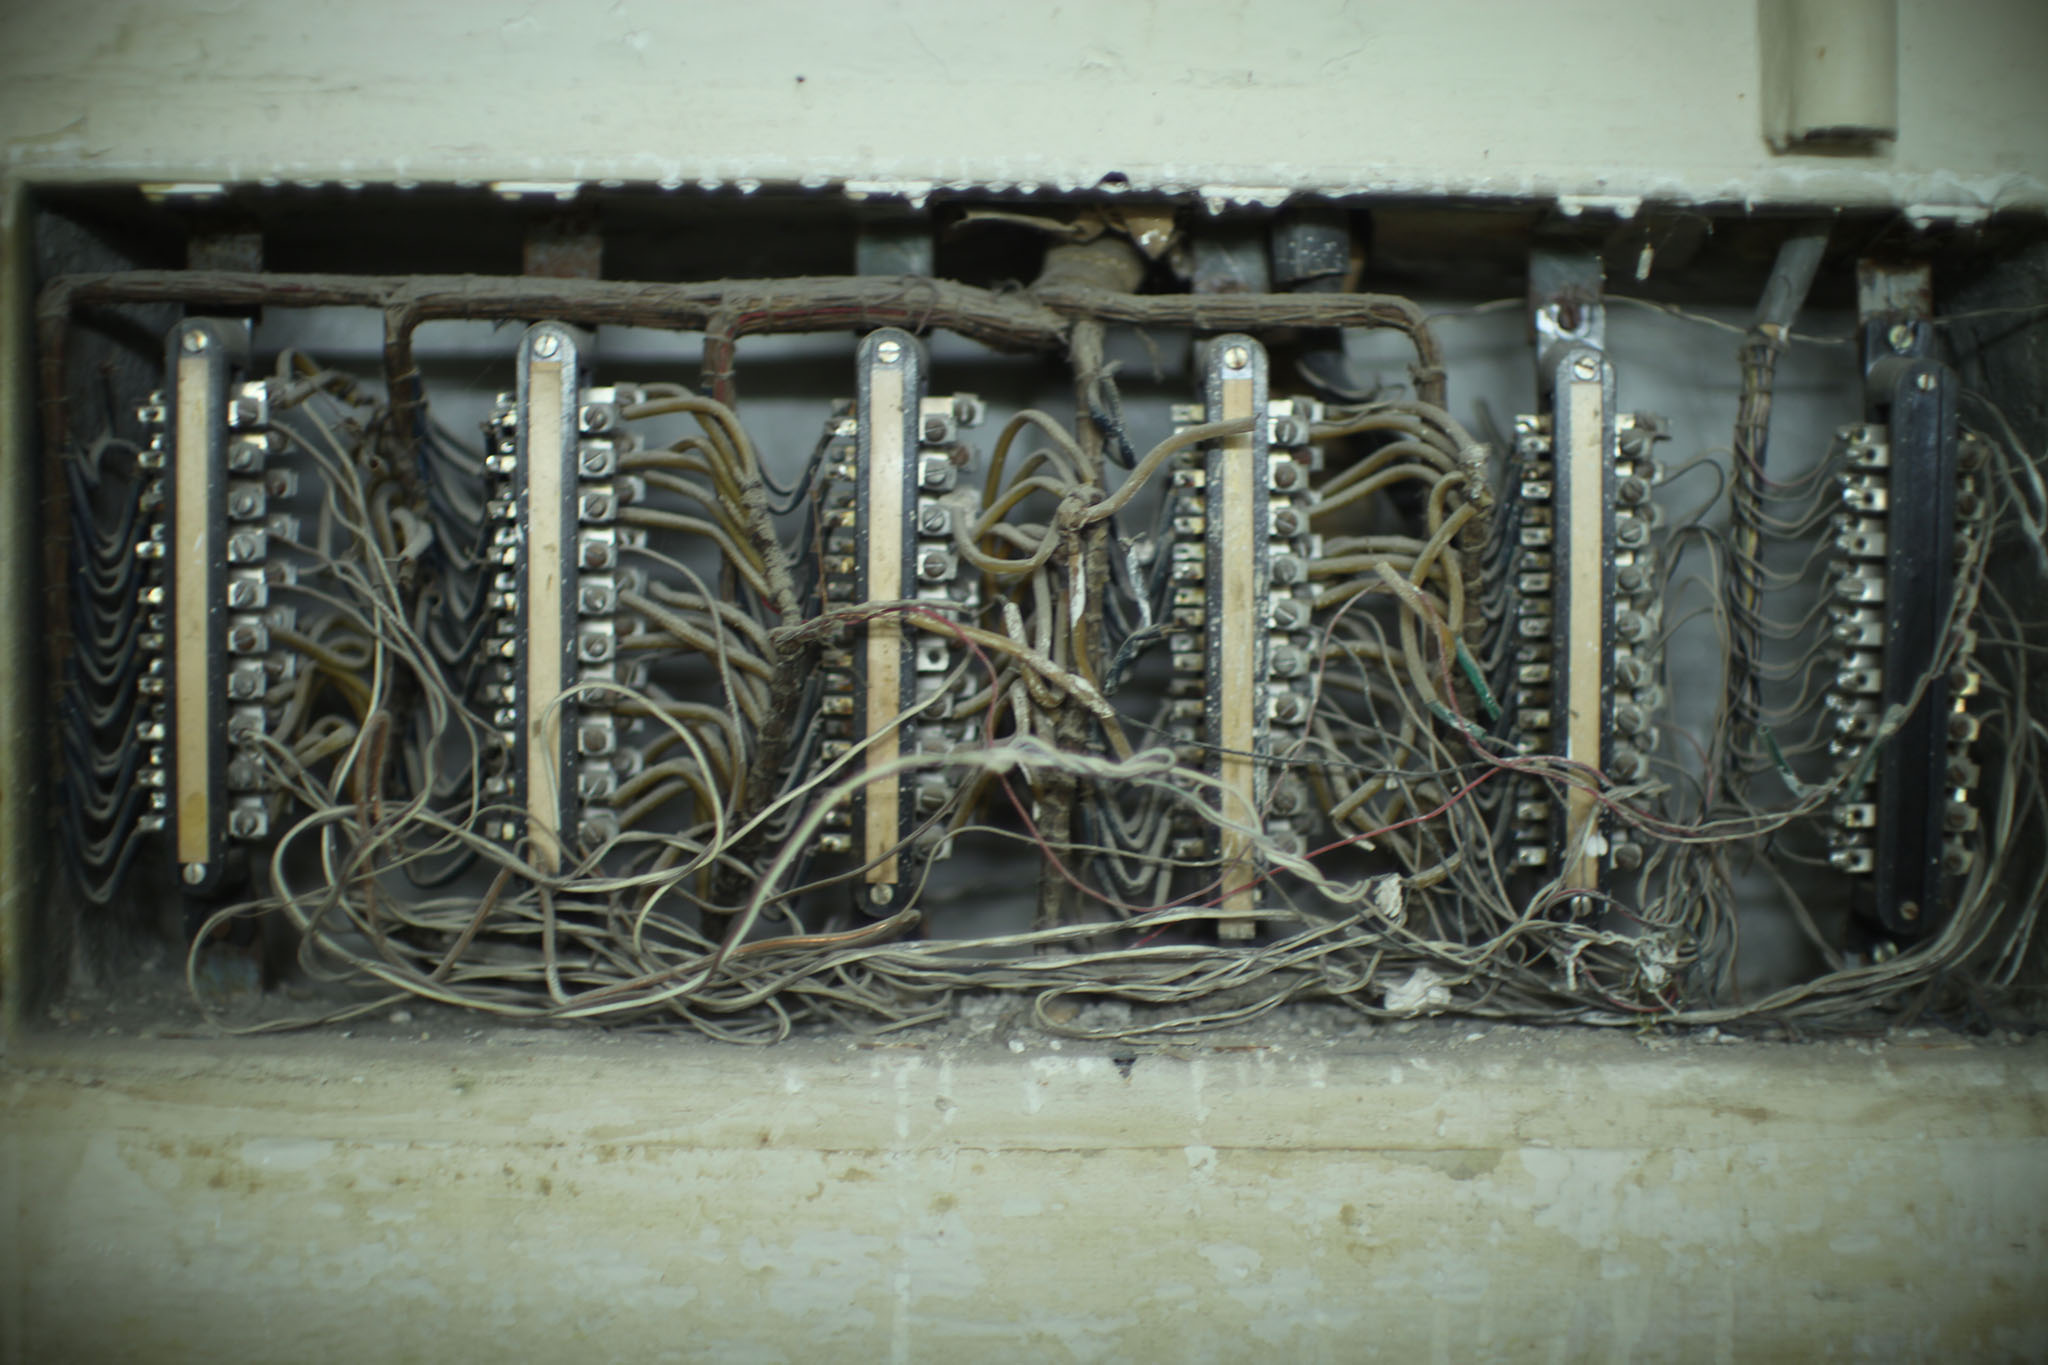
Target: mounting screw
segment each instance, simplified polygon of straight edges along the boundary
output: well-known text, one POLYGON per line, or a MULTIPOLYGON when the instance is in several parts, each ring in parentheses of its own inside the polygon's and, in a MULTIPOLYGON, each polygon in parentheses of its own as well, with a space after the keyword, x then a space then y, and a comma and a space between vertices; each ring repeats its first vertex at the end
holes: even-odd
POLYGON ((1306 717, 1306 705, 1303 698, 1296 693, 1288 692, 1280 695, 1275 699, 1274 712, 1274 719, 1284 724, 1298 724, 1306 717))
POLYGON ((533 354, 544 359, 557 354, 559 347, 559 339, 554 333, 544 332, 535 337, 532 346, 533 354))
POLYGON ((1288 507, 1275 509, 1272 515, 1273 530, 1276 535, 1291 538, 1299 534, 1301 530, 1301 515, 1296 509, 1288 507))
POLYGON ((1916 387, 1922 391, 1930 392, 1936 389, 1938 385, 1938 381, 1935 375, 1931 373, 1920 373, 1916 379, 1916 387))
POLYGON ((935 415, 925 417, 922 426, 922 437, 926 444, 938 444, 944 441, 948 434, 949 422, 946 417, 935 415))
POLYGON ((1900 323, 1892 326, 1887 333, 1887 340, 1893 350, 1902 355, 1908 353, 1913 347, 1916 337, 1915 329, 1908 323, 1900 323))
POLYGON ((1589 353, 1581 353, 1574 356, 1571 366, 1573 377, 1579 380, 1593 380, 1599 376, 1599 362, 1597 357, 1589 353))
POLYGON ((1922 909, 1916 901, 1906 901, 1899 904, 1898 911, 1900 918, 1908 922, 1917 921, 1922 909))
POLYGON ((893 365, 899 361, 902 355, 902 346, 894 340, 884 340, 877 345, 876 356, 880 363, 893 365))
POLYGON ((1249 363, 1250 358, 1248 349, 1241 345, 1233 345, 1226 349, 1223 356, 1223 360, 1225 367, 1234 370, 1245 368, 1249 363))
POLYGON ((922 509, 919 515, 920 530, 925 534, 942 535, 949 530, 949 520, 947 508, 933 504, 922 509))
POLYGON ((189 885, 198 885, 206 880, 209 870, 208 865, 202 862, 193 862, 184 865, 181 872, 182 880, 189 885))
MULTIPOLYGON (((203 330, 187 330, 181 337, 181 349, 188 353, 196 353, 204 351, 209 344, 207 335, 203 330)), ((187 874, 187 881, 203 880, 206 871, 203 864, 188 865, 187 874), (199 867, 198 879, 193 878, 190 874, 191 867, 199 867)))

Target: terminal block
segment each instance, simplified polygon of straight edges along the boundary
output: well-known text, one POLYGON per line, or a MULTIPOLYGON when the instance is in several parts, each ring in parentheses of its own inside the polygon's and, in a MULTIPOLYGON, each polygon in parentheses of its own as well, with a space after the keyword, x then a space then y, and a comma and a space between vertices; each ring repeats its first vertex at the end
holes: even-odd
POLYGON ((141 521, 148 534, 135 548, 146 566, 141 591, 145 628, 139 643, 149 658, 140 681, 142 705, 137 737, 147 750, 139 781, 150 791, 142 829, 167 832, 183 885, 196 893, 220 888, 229 847, 268 838, 279 808, 259 746, 276 719, 273 690, 297 677, 301 658, 278 639, 296 624, 292 606, 273 600, 273 588, 296 582, 296 567, 283 548, 299 536, 299 519, 284 508, 297 490, 296 472, 278 462, 284 439, 272 423, 270 386, 248 375, 245 323, 194 318, 175 327, 167 337, 167 388, 152 395, 139 414, 149 438, 142 454, 141 521))
POLYGON ((1827 696, 1831 752, 1846 779, 1828 813, 1829 861, 1855 880, 1854 902, 1886 932, 1906 938, 1936 932, 1948 913, 1945 882, 1966 875, 1975 861, 1977 767, 1971 755, 1979 724, 1968 708, 1979 687, 1967 623, 1961 624, 1961 647, 1949 651, 1959 570, 1975 562, 1986 527, 1986 500, 1978 483, 1987 455, 1976 439, 1960 434, 1956 409, 1960 381, 1952 369, 1928 357, 1933 329, 1923 321, 1887 318, 1867 326, 1866 348, 1871 420, 1840 429, 1835 445, 1841 503, 1835 515, 1830 620, 1837 665, 1827 696))
POLYGON ((1642 848, 1617 832, 1596 796, 1599 781, 1624 785, 1645 779, 1664 700, 1658 651, 1663 633, 1653 544, 1655 467, 1650 452, 1669 432, 1661 418, 1615 412, 1613 366, 1596 346, 1566 341, 1545 353, 1549 412, 1516 418, 1516 467, 1509 494, 1519 500, 1519 543, 1515 546, 1512 720, 1523 751, 1558 756, 1575 766, 1560 798, 1547 782, 1521 780, 1513 802, 1516 865, 1555 877, 1568 889, 1598 890, 1604 870, 1627 871, 1642 864, 1642 848))
POLYGON ((875 775, 828 815, 819 851, 852 857, 860 866, 861 901, 873 912, 884 913, 910 895, 930 860, 946 851, 944 832, 933 824, 958 783, 943 767, 884 772, 909 754, 942 753, 974 738, 974 722, 949 718, 958 693, 973 690, 956 679, 966 652, 950 625, 972 622, 980 605, 979 574, 961 561, 955 523, 978 514, 979 498, 963 477, 972 455, 959 433, 981 422, 984 407, 975 396, 927 397, 924 353, 910 333, 891 328, 868 334, 858 349, 857 401, 829 425, 823 498, 825 608, 858 618, 822 656, 824 756, 839 760, 858 748, 857 764, 875 775))
POLYGON ((548 875, 617 832, 611 797, 636 764, 635 750, 621 744, 618 686, 636 687, 645 680, 620 658, 621 642, 633 623, 619 611, 619 595, 634 573, 621 564, 621 551, 639 543, 644 533, 618 523, 620 510, 635 497, 636 484, 619 473, 620 456, 635 447, 619 416, 639 395, 630 386, 590 387, 583 383, 583 344, 574 330, 544 322, 529 329, 520 341, 517 392, 502 395, 487 428, 487 472, 495 483, 487 511, 492 524, 487 607, 494 619, 483 699, 503 747, 503 769, 487 790, 499 815, 489 821, 491 835, 510 845, 525 839, 533 867, 548 875))
MULTIPOLYGON (((1313 401, 1270 399, 1266 351, 1249 336, 1226 335, 1209 344, 1203 405, 1175 412, 1178 418, 1209 423, 1247 421, 1247 429, 1184 454, 1172 476, 1172 714, 1184 761, 1216 780, 1203 794, 1233 823, 1259 829, 1281 847, 1301 850, 1308 799, 1300 780, 1274 761, 1295 750, 1308 734, 1315 666, 1309 567, 1318 550, 1309 528, 1310 480, 1316 458, 1309 436, 1320 411, 1313 401)), ((1269 870, 1244 831, 1226 826, 1185 833, 1175 841, 1175 857, 1217 869, 1221 938, 1252 939, 1269 870)))

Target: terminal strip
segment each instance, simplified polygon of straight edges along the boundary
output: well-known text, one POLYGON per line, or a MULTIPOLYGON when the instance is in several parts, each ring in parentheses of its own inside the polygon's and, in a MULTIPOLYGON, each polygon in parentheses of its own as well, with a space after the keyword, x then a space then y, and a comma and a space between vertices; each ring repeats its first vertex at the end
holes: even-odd
POLYGON ((297 677, 299 656, 272 638, 295 624, 293 607, 272 601, 272 588, 296 581, 295 566, 277 551, 277 543, 297 540, 299 520, 279 506, 297 490, 294 471, 273 465, 283 440, 272 424, 269 384, 246 378, 246 325, 196 318, 173 328, 167 340, 168 389, 153 393, 139 414, 149 439, 139 461, 144 477, 140 495, 147 535, 135 548, 147 566, 141 591, 146 628, 139 642, 149 659, 140 681, 144 707, 137 737, 148 749, 139 781, 151 791, 143 829, 168 831, 183 885, 196 892, 220 887, 229 842, 246 843, 270 837, 277 802, 257 747, 276 719, 270 700, 274 687, 297 677))
MULTIPOLYGON (((1552 411, 1517 417, 1514 494, 1522 502, 1514 569, 1513 707, 1518 742, 1523 751, 1557 755, 1622 785, 1645 779, 1664 698, 1658 650, 1662 632, 1653 540, 1655 521, 1653 447, 1668 436, 1667 424, 1652 415, 1613 414, 1614 370, 1596 348, 1578 345, 1557 352, 1550 374, 1552 411)), ((1641 846, 1620 835, 1598 805, 1591 773, 1579 772, 1564 789, 1561 803, 1541 780, 1521 780, 1514 802, 1516 865, 1557 876, 1568 889, 1597 890, 1604 867, 1627 872, 1643 863, 1641 846)))
POLYGON ((645 533, 618 524, 620 508, 634 498, 634 483, 618 474, 620 456, 635 447, 619 416, 639 395, 629 386, 597 388, 582 385, 581 342, 570 328, 546 322, 529 329, 520 343, 517 392, 502 395, 487 428, 487 471, 492 477, 489 609, 494 621, 484 696, 504 750, 504 771, 487 788, 500 814, 489 822, 492 835, 510 845, 525 837, 535 869, 553 875, 581 848, 598 847, 617 830, 610 797, 637 766, 637 751, 621 744, 615 684, 634 687, 643 679, 620 659, 621 638, 631 629, 619 612, 619 593, 631 580, 619 557, 645 533))
POLYGON ((826 609, 856 613, 859 618, 822 657, 823 757, 832 762, 859 748, 858 765, 875 776, 828 814, 818 850, 857 859, 865 906, 885 913, 947 847, 943 831, 925 828, 953 793, 954 779, 942 768, 922 768, 892 774, 881 771, 907 755, 942 752, 973 739, 973 722, 949 719, 963 649, 945 623, 971 621, 980 605, 979 575, 964 571, 955 542, 956 519, 974 517, 980 500, 960 477, 972 457, 959 432, 980 423, 984 407, 975 396, 927 397, 923 350, 909 333, 890 327, 864 337, 858 351, 858 397, 852 411, 836 414, 827 430, 823 582, 826 609))
MULTIPOLYGON (((1172 716, 1183 762, 1208 774, 1217 785, 1201 794, 1231 822, 1257 828, 1282 848, 1301 851, 1308 797, 1299 779, 1273 764, 1305 740, 1312 708, 1313 646, 1309 568, 1319 549, 1308 525, 1315 453, 1308 440, 1320 407, 1312 400, 1270 400, 1266 350, 1249 336, 1225 335, 1210 343, 1203 405, 1175 410, 1182 422, 1248 421, 1248 430, 1215 440, 1182 456, 1171 480, 1172 716)), ((1243 830, 1226 825, 1176 838, 1175 858, 1216 869, 1220 936, 1227 941, 1255 938, 1268 868, 1243 830)))
MULTIPOLYGON (((1857 903, 1889 932, 1911 936, 1935 931, 1945 914, 1944 882, 1966 876, 1975 862, 1978 815, 1972 800, 1980 773, 1972 752, 1979 724, 1968 708, 1980 685, 1968 630, 1945 668, 1938 667, 1944 626, 1954 597, 1954 571, 1974 561, 1987 513, 1978 478, 1987 454, 1973 437, 1928 432, 1912 459, 1902 459, 1887 425, 1866 422, 1840 428, 1835 441, 1840 504, 1835 516, 1829 618, 1836 665, 1824 703, 1829 713, 1829 751, 1848 778, 1829 810, 1826 828, 1831 865, 1855 879, 1857 903), (1924 691, 1895 733, 1875 750, 1888 709, 1908 706, 1924 681, 1924 691), (1899 525, 1903 502, 1923 504, 1912 528, 1899 525)), ((1941 366, 1925 366, 1906 376, 1918 392, 1938 393, 1954 379, 1941 366), (1920 373, 1934 378, 1931 389, 1918 390, 1920 373)))

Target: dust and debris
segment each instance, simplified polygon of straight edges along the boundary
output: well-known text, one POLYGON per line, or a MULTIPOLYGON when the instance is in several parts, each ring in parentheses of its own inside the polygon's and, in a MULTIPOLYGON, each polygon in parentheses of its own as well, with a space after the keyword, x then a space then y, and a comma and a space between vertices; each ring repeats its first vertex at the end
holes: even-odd
MULTIPOLYGON (((944 1021, 876 1034, 854 1033, 815 1023, 793 1030, 792 1044, 823 1043, 851 1050, 890 1048, 938 1055, 1002 1049, 1011 1055, 1065 1053, 1113 1060, 1229 1053, 1305 1057, 1398 1048, 1403 1054, 1478 1047, 1556 1054, 1569 1037, 1604 1040, 1596 1045, 1669 1052, 1706 1048, 1793 1048, 1828 1045, 1875 1057, 1892 1048, 2004 1048, 2031 1044, 2033 1032, 2006 1027, 1975 1035, 1924 1023, 1894 1029, 1881 1017, 1820 1032, 1755 1022, 1687 1029, 1648 1025, 1625 1030, 1543 1028, 1450 1015, 1386 1019, 1336 1001, 1295 1002, 1227 1027, 1180 1034, 1168 1027, 1193 1011, 1103 998, 1067 997, 1051 1032, 1040 1025, 1029 995, 965 991, 952 994, 944 1021)), ((400 1042, 449 1048, 554 1048, 709 1044, 679 1030, 605 1029, 562 1021, 509 1021, 416 998, 371 995, 337 985, 294 979, 265 986, 251 959, 235 953, 196 964, 199 1000, 187 986, 183 956, 159 950, 120 973, 77 984, 33 1021, 36 1031, 70 1038, 213 1039, 353 1011, 348 1018, 307 1030, 310 1037, 359 1044, 400 1042)), ((1408 982, 1420 1002, 1427 1002, 1431 982, 1408 982)))

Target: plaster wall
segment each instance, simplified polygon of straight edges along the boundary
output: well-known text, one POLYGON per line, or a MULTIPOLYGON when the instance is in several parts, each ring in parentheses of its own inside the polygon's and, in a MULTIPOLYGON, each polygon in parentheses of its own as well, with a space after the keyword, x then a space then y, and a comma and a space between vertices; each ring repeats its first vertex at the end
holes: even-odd
POLYGON ((946 184, 1088 188, 1114 172, 1136 188, 1203 192, 1217 200, 1274 200, 1300 190, 1564 198, 1568 207, 1641 201, 1914 205, 1935 216, 2048 205, 2047 9, 2032 0, 1898 0, 1898 139, 1867 155, 1772 155, 1763 135, 1759 6, 1746 0, 1552 0, 1539 4, 1467 0, 1308 0, 995 6, 935 0, 754 0, 754 4, 358 0, 344 5, 252 0, 20 0, 0 12, 0 173, 39 179, 233 182, 448 181, 799 183, 916 194, 946 184))
POLYGON ((1942 1034, 1815 1046, 1684 1044, 1458 1025, 1124 1054, 1071 1043, 794 1044, 770 1053, 506 1029, 468 1040, 45 1041, 14 1053, 0 1076, 7 1361, 806 1360, 2018 1360, 2048 1353, 2048 1046, 1969 1045, 1942 1034))

